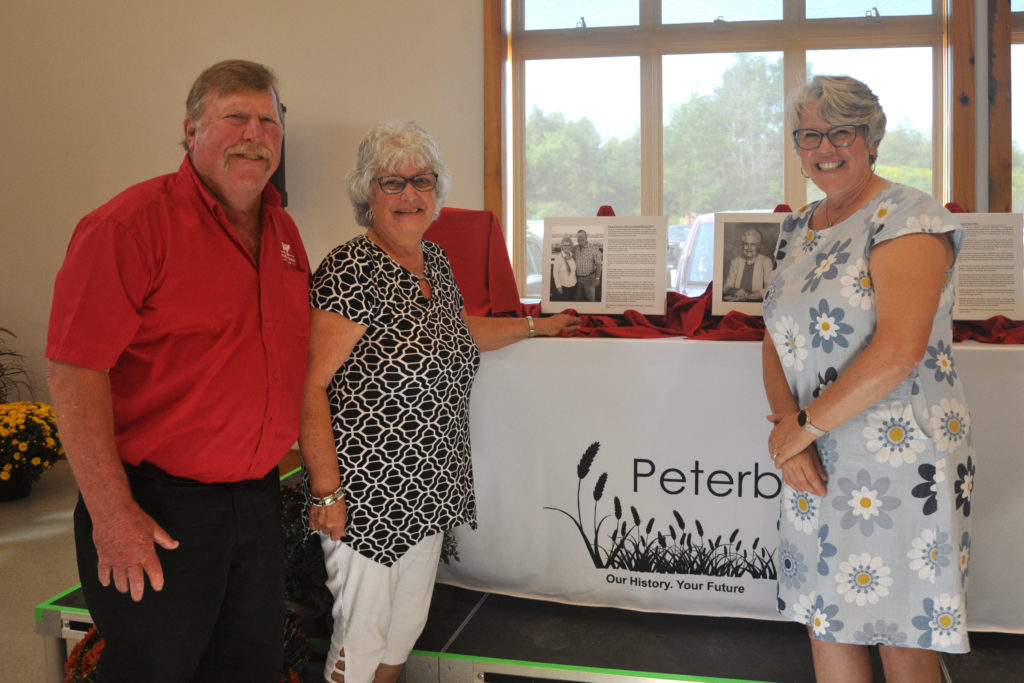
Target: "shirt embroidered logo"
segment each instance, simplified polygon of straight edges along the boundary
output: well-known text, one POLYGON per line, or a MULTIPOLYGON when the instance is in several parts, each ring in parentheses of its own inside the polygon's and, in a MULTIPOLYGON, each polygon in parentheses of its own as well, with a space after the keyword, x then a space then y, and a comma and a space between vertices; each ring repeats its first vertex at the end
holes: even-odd
POLYGON ((283 242, 281 244, 281 253, 282 261, 286 264, 293 267, 297 267, 297 263, 295 255, 291 250, 291 245, 283 242))

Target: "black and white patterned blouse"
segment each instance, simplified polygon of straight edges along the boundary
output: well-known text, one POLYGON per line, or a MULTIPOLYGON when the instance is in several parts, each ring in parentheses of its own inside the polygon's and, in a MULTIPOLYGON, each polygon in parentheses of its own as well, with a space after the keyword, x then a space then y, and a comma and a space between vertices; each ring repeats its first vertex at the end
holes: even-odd
POLYGON ((348 515, 344 541, 364 556, 389 567, 422 538, 477 519, 470 456, 469 413, 470 390, 479 362, 479 350, 460 314, 463 302, 446 256, 438 244, 422 241, 426 270, 432 290, 430 300, 423 296, 417 277, 396 262, 366 236, 359 236, 334 249, 319 266, 312 280, 310 299, 312 307, 336 313, 367 328, 327 389, 348 515))

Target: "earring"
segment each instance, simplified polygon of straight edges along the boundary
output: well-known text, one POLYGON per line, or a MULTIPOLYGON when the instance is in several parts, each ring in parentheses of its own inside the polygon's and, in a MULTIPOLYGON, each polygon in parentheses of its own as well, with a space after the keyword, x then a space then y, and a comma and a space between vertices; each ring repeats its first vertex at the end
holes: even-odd
POLYGON ((810 177, 806 172, 802 166, 800 168, 800 173, 803 177, 805 179, 810 179, 810 177))
POLYGON ((372 208, 368 208, 365 215, 367 223, 371 225, 373 224, 375 216, 372 208))

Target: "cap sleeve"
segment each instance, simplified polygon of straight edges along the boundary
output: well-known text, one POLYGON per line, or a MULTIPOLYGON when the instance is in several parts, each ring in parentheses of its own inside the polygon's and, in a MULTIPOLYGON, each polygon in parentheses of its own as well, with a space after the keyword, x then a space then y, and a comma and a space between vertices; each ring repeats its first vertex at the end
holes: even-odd
POLYGON ((953 215, 935 199, 926 193, 905 186, 895 185, 891 190, 884 193, 877 205, 871 218, 873 233, 868 247, 872 248, 883 242, 906 235, 924 233, 949 235, 956 255, 958 255, 963 245, 964 231, 953 215))
POLYGON ((378 299, 372 265, 365 252, 349 242, 336 248, 324 259, 313 276, 310 289, 310 307, 338 314, 364 327, 370 327, 374 321, 378 299))

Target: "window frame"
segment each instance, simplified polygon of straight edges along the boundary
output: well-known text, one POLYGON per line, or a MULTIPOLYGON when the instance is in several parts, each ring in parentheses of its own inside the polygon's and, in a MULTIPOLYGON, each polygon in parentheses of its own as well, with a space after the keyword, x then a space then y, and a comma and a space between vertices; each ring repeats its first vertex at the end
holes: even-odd
MULTIPOLYGON (((663 204, 662 145, 661 56, 671 54, 774 51, 783 53, 784 91, 788 92, 804 81, 806 51, 821 49, 888 47, 931 47, 933 56, 933 193, 943 201, 956 200, 969 211, 974 206, 974 78, 973 57, 975 0, 932 0, 932 16, 828 19, 804 19, 804 0, 784 0, 783 20, 706 24, 660 24, 661 0, 640 0, 639 26, 524 31, 522 19, 523 0, 485 0, 484 14, 485 34, 485 206, 502 218, 517 280, 523 283, 526 226, 524 186, 523 139, 526 118, 523 103, 525 62, 530 59, 577 57, 639 56, 641 63, 641 206, 644 213, 659 215, 663 204)), ((784 199, 792 204, 802 204, 807 195, 796 156, 787 154, 784 163, 784 199)))

